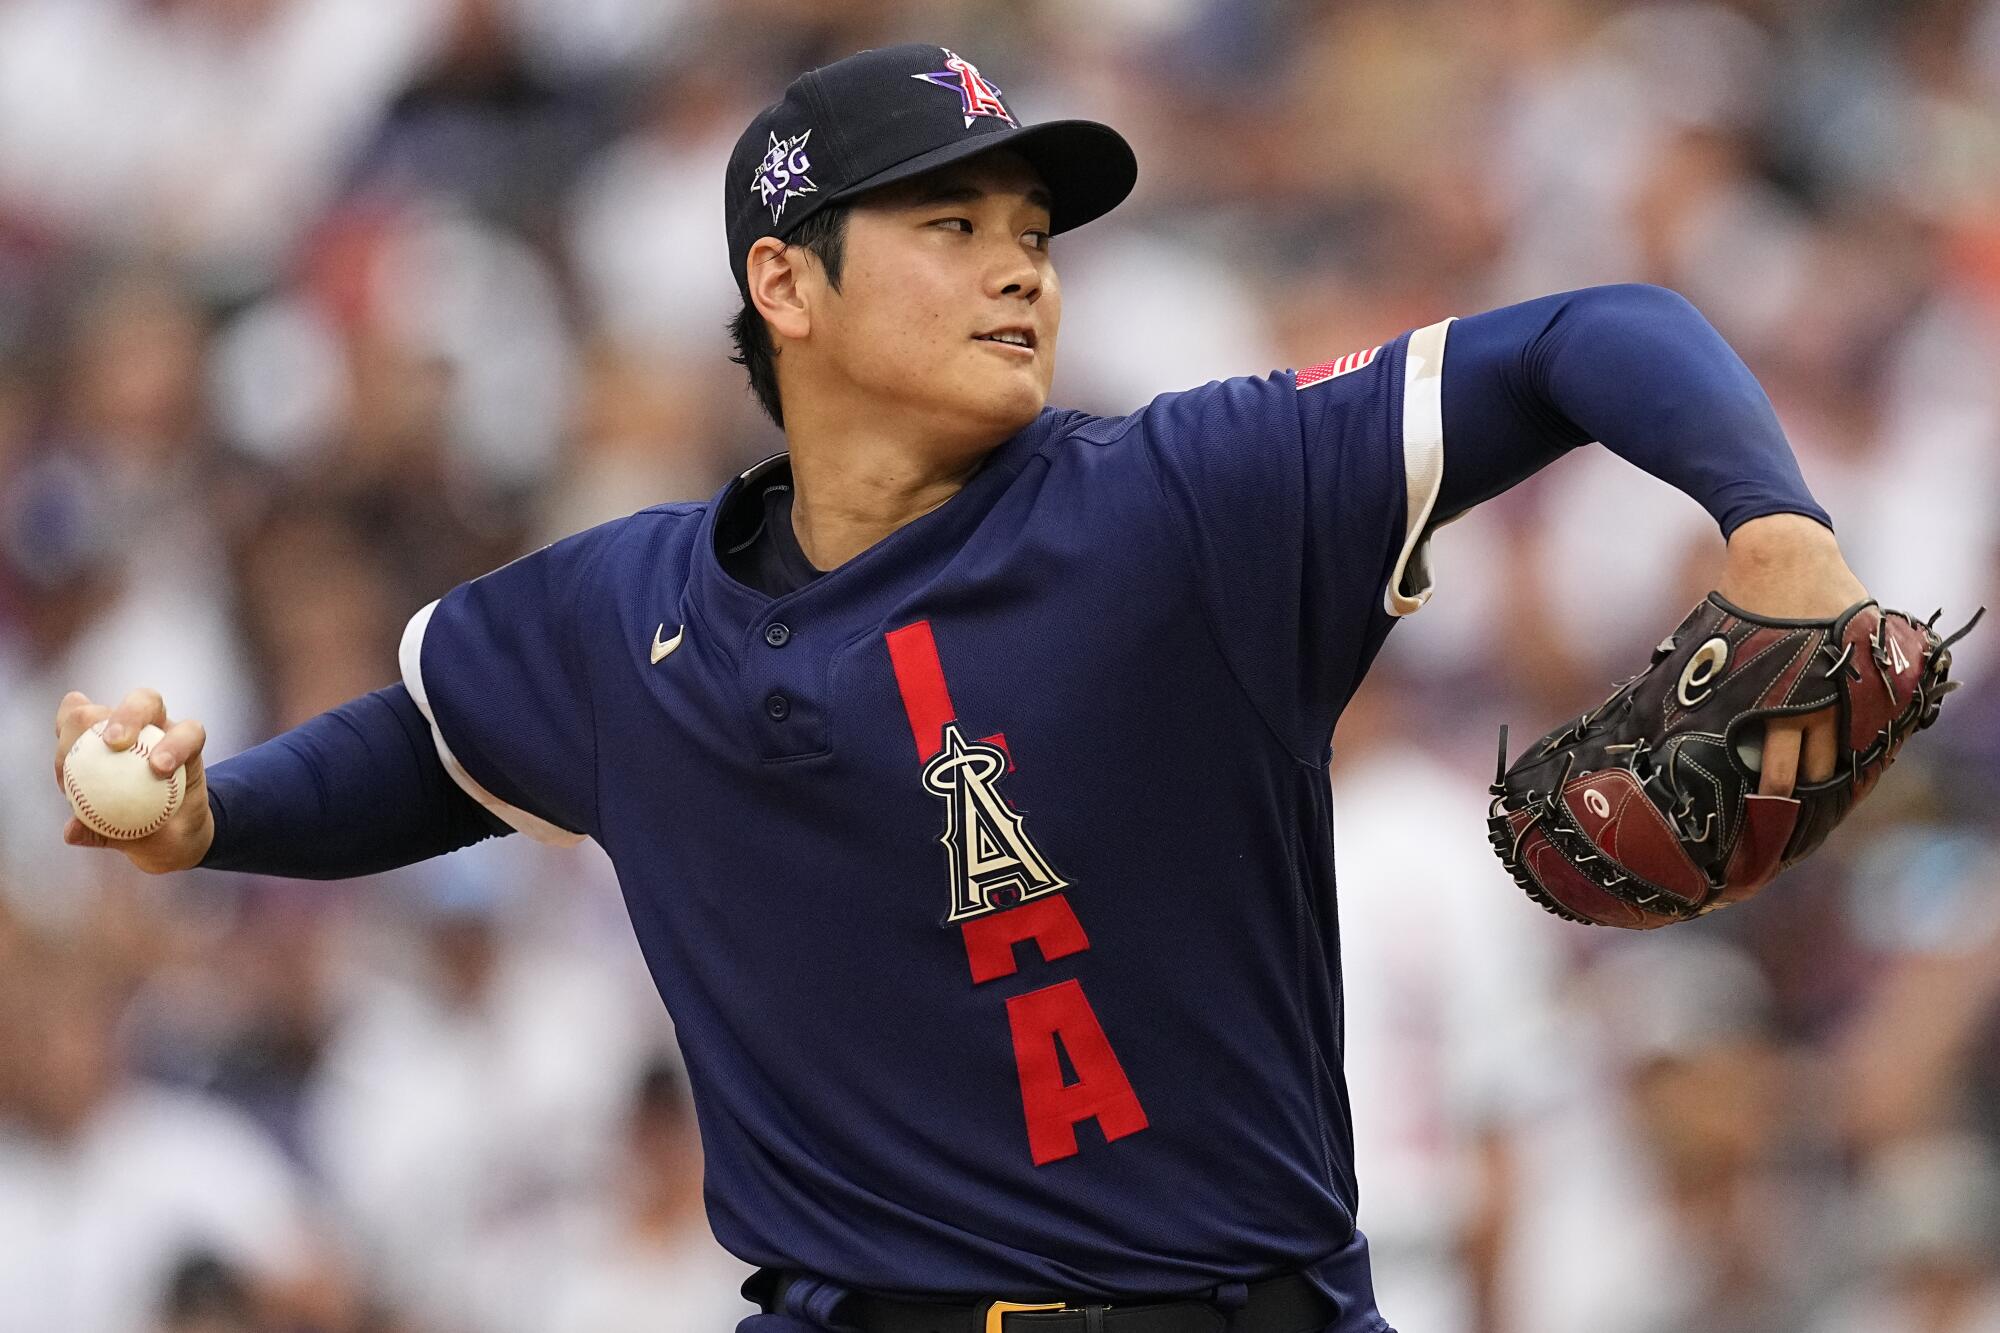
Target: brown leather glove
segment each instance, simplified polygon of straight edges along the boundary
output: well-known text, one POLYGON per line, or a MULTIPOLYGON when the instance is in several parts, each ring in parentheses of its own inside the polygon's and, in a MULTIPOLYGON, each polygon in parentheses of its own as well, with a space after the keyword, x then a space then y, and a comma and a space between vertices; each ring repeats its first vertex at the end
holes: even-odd
POLYGON ((1574 921, 1641 929, 1671 924, 1747 898, 1814 849, 1878 781, 1910 734, 1934 722, 1949 683, 1950 646, 1977 624, 1984 607, 1959 631, 1941 639, 1929 622, 1863 600, 1832 620, 1786 620, 1756 616, 1711 593, 1655 651, 1648 669, 1624 682, 1603 703, 1539 741, 1508 768, 1505 726, 1489 815, 1490 840, 1517 883, 1547 910, 1574 921), (1839 750, 1831 779, 1797 785, 1790 797, 1758 794, 1763 728, 1768 719, 1817 711, 1837 707, 1839 750))

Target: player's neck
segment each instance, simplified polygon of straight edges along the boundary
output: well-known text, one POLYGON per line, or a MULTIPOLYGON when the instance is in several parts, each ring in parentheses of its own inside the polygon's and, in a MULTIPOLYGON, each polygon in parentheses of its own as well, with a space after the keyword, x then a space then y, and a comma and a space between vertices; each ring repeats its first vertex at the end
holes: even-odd
POLYGON ((887 433, 849 433, 842 439, 802 438, 795 430, 790 441, 794 487, 791 521, 802 552, 817 569, 830 570, 860 554, 901 527, 942 505, 960 490, 988 452, 940 455, 934 445, 918 446, 887 433))

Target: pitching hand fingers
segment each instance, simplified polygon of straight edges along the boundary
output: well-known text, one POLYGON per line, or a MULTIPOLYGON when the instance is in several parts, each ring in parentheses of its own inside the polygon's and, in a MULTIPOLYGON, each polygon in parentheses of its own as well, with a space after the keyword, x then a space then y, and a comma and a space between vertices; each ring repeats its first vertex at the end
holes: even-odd
POLYGON ((1758 791, 1760 795, 1790 797, 1796 783, 1805 723, 1801 718, 1777 718, 1766 721, 1758 791))
POLYGON ((65 695, 57 710, 55 719, 56 745, 54 760, 54 777, 58 791, 63 789, 63 764, 64 758, 76 739, 97 722, 108 716, 111 711, 110 707, 93 703, 82 692, 72 691, 65 695))
POLYGON ((55 714, 55 730, 59 740, 71 725, 70 718, 72 713, 85 708, 95 707, 83 692, 73 690, 66 693, 60 701, 55 714))
POLYGON ((151 724, 163 728, 168 724, 163 700, 157 689, 139 688, 131 691, 118 706, 111 711, 111 719, 104 736, 107 746, 115 751, 127 748, 143 726, 151 724))
POLYGON ((152 749, 150 763, 154 772, 163 777, 171 774, 176 767, 186 763, 189 767, 189 785, 191 786, 200 761, 199 757, 205 742, 205 728, 198 720, 184 719, 167 727, 164 737, 152 749))

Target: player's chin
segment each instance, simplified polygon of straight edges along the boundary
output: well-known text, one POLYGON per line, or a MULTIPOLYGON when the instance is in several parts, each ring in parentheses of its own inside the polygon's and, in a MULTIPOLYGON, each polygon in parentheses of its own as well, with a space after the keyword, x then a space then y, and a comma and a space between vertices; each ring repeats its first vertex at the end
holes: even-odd
POLYGON ((1049 381, 1034 367, 1025 365, 1019 368, 1002 367, 997 370, 989 368, 967 385, 967 398, 974 404, 973 411, 996 428, 1004 428, 1010 434, 1032 422, 1045 406, 1049 396, 1049 381))

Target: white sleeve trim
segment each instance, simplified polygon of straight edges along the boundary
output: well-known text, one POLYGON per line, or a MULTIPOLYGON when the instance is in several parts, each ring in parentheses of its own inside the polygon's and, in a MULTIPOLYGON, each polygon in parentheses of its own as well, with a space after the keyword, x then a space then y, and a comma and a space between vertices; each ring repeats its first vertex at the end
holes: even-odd
POLYGON ((436 749, 448 774, 470 796, 513 828, 541 842, 556 846, 571 846, 583 840, 583 835, 564 829, 495 796, 467 772, 453 754, 437 725, 428 700, 421 673, 421 649, 424 635, 439 601, 434 600, 412 615, 402 636, 398 656, 404 683, 429 724, 436 749))
POLYGON ((1396 618, 1410 614, 1429 601, 1435 580, 1430 561, 1430 516, 1441 488, 1443 471, 1442 372, 1450 318, 1411 333, 1406 349, 1402 431, 1406 486, 1406 527, 1401 549, 1385 590, 1385 611, 1396 618))

